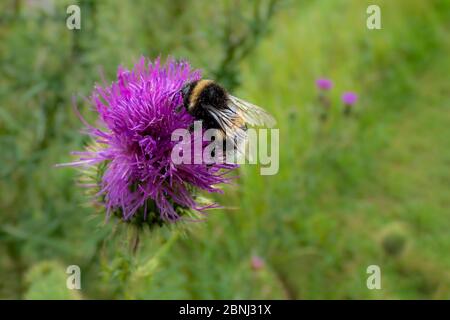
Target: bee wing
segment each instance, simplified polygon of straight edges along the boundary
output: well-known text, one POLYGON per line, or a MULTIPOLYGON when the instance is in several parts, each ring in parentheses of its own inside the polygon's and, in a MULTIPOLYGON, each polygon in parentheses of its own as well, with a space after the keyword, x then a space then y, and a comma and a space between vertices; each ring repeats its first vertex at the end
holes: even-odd
POLYGON ((235 130, 235 126, 234 126, 232 121, 236 116, 236 114, 234 110, 230 109, 223 109, 221 110, 216 108, 209 105, 205 105, 205 108, 216 121, 222 129, 226 132, 234 131, 235 130))
POLYGON ((255 105, 243 100, 229 94, 229 103, 228 105, 230 109, 237 113, 241 115, 245 122, 251 125, 260 126, 265 126, 272 127, 276 125, 276 120, 268 113, 263 109, 255 105))
POLYGON ((211 115, 217 122, 221 128, 226 134, 225 139, 232 144, 233 150, 227 150, 226 157, 228 159, 232 159, 235 157, 245 157, 245 147, 247 143, 248 136, 245 126, 244 128, 238 127, 233 123, 233 119, 237 116, 236 110, 230 109, 218 109, 208 105, 205 106, 205 107, 211 115))

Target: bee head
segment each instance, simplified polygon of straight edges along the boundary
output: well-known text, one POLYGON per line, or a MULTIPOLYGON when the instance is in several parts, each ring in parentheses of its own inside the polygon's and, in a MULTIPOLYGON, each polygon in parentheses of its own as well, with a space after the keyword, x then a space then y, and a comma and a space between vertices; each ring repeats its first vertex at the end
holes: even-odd
POLYGON ((189 106, 189 101, 192 90, 197 82, 198 81, 194 81, 192 82, 188 82, 185 84, 183 86, 180 91, 183 100, 183 104, 186 109, 187 110, 189 106))
POLYGON ((180 91, 183 99, 187 96, 188 96, 191 86, 191 84, 193 83, 189 82, 185 84, 180 91))

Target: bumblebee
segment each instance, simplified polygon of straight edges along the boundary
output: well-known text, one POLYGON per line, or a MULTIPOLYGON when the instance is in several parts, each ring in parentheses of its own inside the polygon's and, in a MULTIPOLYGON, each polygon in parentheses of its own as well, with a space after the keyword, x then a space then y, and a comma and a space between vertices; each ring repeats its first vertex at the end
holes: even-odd
POLYGON ((220 85, 212 80, 203 79, 187 83, 181 88, 181 93, 183 100, 183 105, 190 114, 197 120, 201 120, 204 128, 217 130, 216 139, 220 139, 224 142, 229 141, 233 145, 235 150, 242 152, 242 147, 245 146, 247 139, 247 125, 254 126, 264 126, 273 127, 276 123, 273 117, 260 107, 240 99, 231 95, 220 85))

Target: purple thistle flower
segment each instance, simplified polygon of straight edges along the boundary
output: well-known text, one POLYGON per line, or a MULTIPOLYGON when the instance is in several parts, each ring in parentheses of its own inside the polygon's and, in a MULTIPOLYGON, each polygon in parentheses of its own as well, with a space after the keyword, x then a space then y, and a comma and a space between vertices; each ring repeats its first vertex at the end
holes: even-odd
POLYGON ((199 70, 192 70, 187 62, 176 62, 170 58, 164 66, 159 60, 146 64, 146 58, 142 57, 131 71, 119 67, 116 81, 109 86, 96 86, 90 100, 99 118, 100 128, 91 126, 79 115, 86 127, 89 135, 95 140, 94 145, 83 152, 78 152, 79 160, 68 165, 88 167, 101 173, 96 186, 97 191, 96 196, 106 208, 107 215, 120 213, 124 220, 129 220, 139 212, 146 218, 150 208, 158 213, 156 219, 167 221, 173 221, 181 218, 177 208, 192 210, 202 213, 206 209, 218 206, 214 204, 203 206, 197 200, 194 191, 200 189, 209 192, 221 192, 217 185, 229 182, 230 178, 224 176, 238 165, 229 164, 174 164, 171 158, 172 148, 180 142, 171 141, 172 131, 181 128, 188 129, 194 120, 182 106, 182 96, 178 93, 186 82, 201 79, 199 70), (103 169, 99 170, 101 164, 103 169))
POLYGON ((333 84, 333 83, 330 79, 322 78, 317 80, 316 81, 316 86, 321 90, 330 90, 332 88, 333 84))
POLYGON ((356 102, 358 98, 357 94, 353 92, 345 92, 342 96, 341 98, 343 103, 348 106, 354 105, 356 102))

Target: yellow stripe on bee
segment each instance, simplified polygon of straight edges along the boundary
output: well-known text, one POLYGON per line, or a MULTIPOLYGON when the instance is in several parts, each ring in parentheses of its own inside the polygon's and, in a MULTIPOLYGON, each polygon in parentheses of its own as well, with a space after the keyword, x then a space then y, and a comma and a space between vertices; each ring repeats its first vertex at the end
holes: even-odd
POLYGON ((238 128, 242 128, 245 124, 245 122, 243 118, 239 115, 235 117, 232 121, 235 127, 236 126, 238 128))
POLYGON ((192 109, 196 104, 201 93, 207 86, 213 82, 214 81, 210 80, 204 79, 206 80, 201 80, 196 84, 191 93, 190 98, 189 105, 189 109, 192 109))

